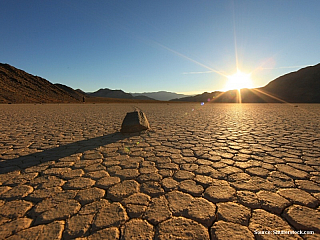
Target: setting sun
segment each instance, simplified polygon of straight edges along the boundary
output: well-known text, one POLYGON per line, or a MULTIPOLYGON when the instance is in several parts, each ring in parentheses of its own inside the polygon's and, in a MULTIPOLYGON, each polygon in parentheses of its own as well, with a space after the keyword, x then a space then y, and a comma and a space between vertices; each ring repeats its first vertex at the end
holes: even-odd
POLYGON ((225 87, 225 90, 232 90, 236 89, 238 90, 244 88, 252 88, 253 86, 252 80, 251 78, 251 74, 247 74, 240 71, 241 70, 236 70, 238 71, 234 74, 229 76, 227 76, 228 80, 225 87))

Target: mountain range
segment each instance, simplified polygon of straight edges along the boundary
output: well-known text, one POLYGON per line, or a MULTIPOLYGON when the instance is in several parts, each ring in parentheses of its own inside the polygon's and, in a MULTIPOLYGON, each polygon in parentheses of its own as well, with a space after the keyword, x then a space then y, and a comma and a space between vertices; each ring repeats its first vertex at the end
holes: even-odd
POLYGON ((174 99, 180 98, 189 97, 189 95, 174 93, 175 92, 159 91, 157 92, 152 92, 134 93, 130 93, 134 96, 146 96, 153 99, 163 101, 168 101, 174 99))
MULTIPOLYGON (((125 99, 120 97, 119 99, 115 93, 112 97, 101 97, 88 94, 79 89, 74 90, 73 88, 62 84, 54 84, 43 78, 31 74, 7 64, 0 63, 0 103, 68 103, 91 102, 98 103, 121 102, 129 102, 131 103, 144 101, 145 102, 155 102, 155 100, 142 100, 138 97, 125 99)), ((119 92, 125 93, 120 90, 119 92)))
POLYGON ((157 102, 157 100, 168 101, 207 102, 205 101, 216 102, 263 102, 293 102, 320 103, 320 63, 314 66, 310 66, 291 73, 286 74, 270 82, 265 87, 250 89, 240 89, 240 95, 238 90, 232 90, 224 92, 218 91, 191 96, 163 91, 147 93, 127 93, 121 90, 113 90, 104 88, 92 93, 86 93, 79 89, 75 90, 63 84, 53 84, 47 80, 38 76, 33 75, 9 65, 0 63, 0 103, 63 103, 92 102, 157 102))

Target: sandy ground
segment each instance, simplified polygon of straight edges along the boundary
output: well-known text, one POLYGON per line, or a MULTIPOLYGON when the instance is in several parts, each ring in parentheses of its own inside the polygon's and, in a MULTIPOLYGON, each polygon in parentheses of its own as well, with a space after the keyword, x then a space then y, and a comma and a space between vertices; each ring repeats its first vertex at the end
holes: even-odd
POLYGON ((140 104, 42 104, 0 105, 0 239, 119 239, 319 239, 320 225, 320 104, 238 104, 182 103, 140 104), (152 130, 138 134, 124 135, 119 132, 122 121, 127 112, 133 111, 135 106, 139 108, 147 115, 152 130))

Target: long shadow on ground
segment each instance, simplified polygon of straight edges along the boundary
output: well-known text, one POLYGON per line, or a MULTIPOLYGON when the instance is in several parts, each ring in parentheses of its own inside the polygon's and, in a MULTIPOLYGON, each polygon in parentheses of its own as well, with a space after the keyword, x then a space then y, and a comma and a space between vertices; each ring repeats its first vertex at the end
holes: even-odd
POLYGON ((0 160, 0 174, 4 174, 18 170, 22 170, 36 165, 50 161, 56 161, 61 158, 67 157, 77 153, 82 153, 82 152, 95 149, 101 146, 117 142, 126 138, 130 135, 124 135, 118 132, 98 137, 79 141, 53 148, 27 155, 18 157, 13 159, 0 160))

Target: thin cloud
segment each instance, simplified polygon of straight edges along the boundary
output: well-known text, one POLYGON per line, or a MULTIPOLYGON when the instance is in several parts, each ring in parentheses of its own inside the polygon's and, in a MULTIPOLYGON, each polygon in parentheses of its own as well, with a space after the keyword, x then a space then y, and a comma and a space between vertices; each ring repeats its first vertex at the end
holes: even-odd
POLYGON ((201 74, 212 73, 215 71, 204 71, 200 72, 184 72, 181 74, 201 74))

